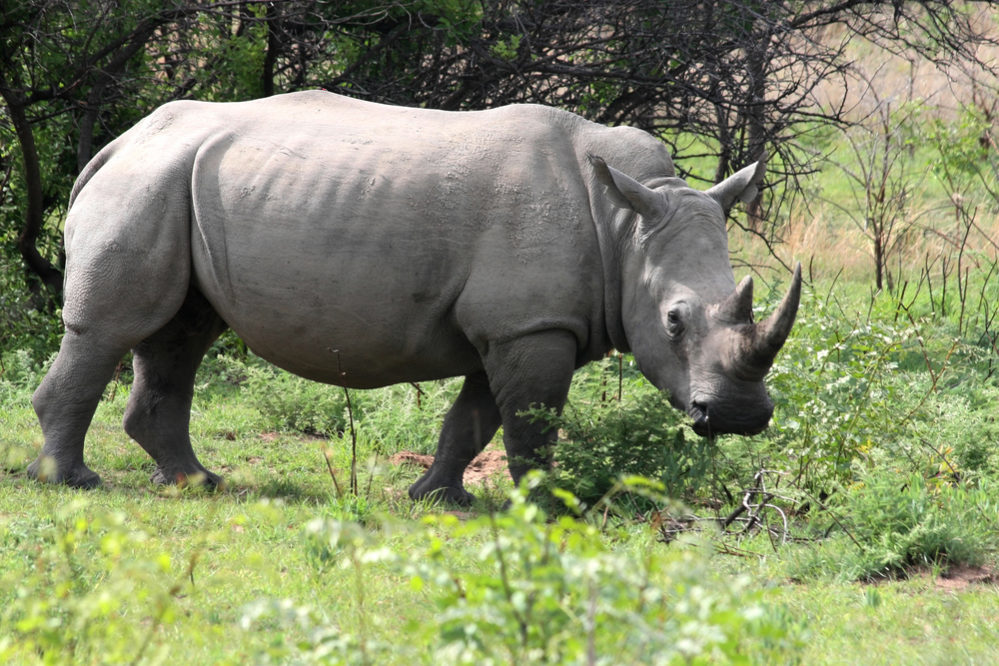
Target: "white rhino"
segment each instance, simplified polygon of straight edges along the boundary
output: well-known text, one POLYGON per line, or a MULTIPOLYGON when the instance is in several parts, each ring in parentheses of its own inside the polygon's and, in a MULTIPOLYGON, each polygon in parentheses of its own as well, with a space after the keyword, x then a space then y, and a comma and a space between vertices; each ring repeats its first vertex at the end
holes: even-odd
POLYGON ((512 478, 545 464, 554 433, 519 415, 531 405, 562 408, 575 369, 613 349, 633 352, 641 372, 692 417, 697 433, 755 433, 767 427, 773 408, 762 380, 792 327, 800 294, 800 266, 780 307, 764 323, 752 324, 752 282, 735 285, 728 255, 725 215, 734 202, 755 196, 765 168, 757 162, 703 193, 678 179, 665 146, 637 128, 607 128, 558 109, 525 104, 469 113, 388 107, 314 90, 240 103, 170 102, 100 151, 82 173, 72 193, 66 226, 65 333, 57 359, 32 398, 46 441, 28 474, 49 481, 90 488, 100 480, 84 463, 84 437, 103 390, 125 352, 134 351, 134 379, 123 427, 156 461, 155 482, 170 483, 197 477, 217 484, 192 451, 188 428, 195 373, 207 348, 230 326, 258 356, 309 379, 358 389, 464 375, 464 386, 444 422, 433 466, 410 489, 410 495, 468 502, 461 473, 502 424, 512 478))

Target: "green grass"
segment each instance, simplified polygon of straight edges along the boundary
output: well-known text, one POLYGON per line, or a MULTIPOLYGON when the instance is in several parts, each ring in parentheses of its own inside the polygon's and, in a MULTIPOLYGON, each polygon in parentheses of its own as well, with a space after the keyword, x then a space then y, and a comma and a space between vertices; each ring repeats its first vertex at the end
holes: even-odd
MULTIPOLYGON (((0 481, 0 655, 9 663, 615 663, 989 663, 999 658, 995 583, 972 583, 961 589, 939 588, 936 576, 953 564, 996 567, 996 468, 990 453, 960 423, 994 428, 989 382, 976 384, 976 399, 960 387, 922 394, 919 362, 901 376, 894 369, 912 348, 911 331, 892 329, 888 312, 865 332, 810 300, 773 382, 779 405, 776 426, 764 437, 723 439, 682 468, 691 477, 674 488, 702 518, 730 513, 759 467, 810 471, 784 486, 771 502, 789 515, 792 541, 778 547, 760 531, 701 529, 667 545, 642 509, 676 506, 644 490, 645 503, 603 502, 593 514, 547 518, 516 494, 511 508, 494 513, 511 489, 508 480, 477 491, 483 499, 461 518, 406 497, 418 469, 387 465, 387 456, 399 448, 432 449, 437 421, 455 390, 454 382, 409 387, 357 395, 360 497, 343 494, 350 464, 349 433, 323 438, 280 426, 259 395, 266 385, 234 382, 232 368, 210 360, 200 376, 191 431, 201 462, 225 476, 226 487, 215 493, 152 486, 152 462, 120 429, 128 383, 109 388, 87 437, 88 461, 105 479, 102 488, 85 493, 30 482, 22 471, 41 443, 29 400, 32 375, 7 362, 18 383, 1 380, 5 474, 0 481), (878 392, 879 400, 912 407, 913 419, 893 422, 873 410, 836 403, 845 391, 878 392), (967 478, 959 481, 936 475, 941 461, 917 442, 931 430, 947 433, 951 450, 943 455, 967 478), (814 363, 831 326, 842 343, 837 362, 814 363), (836 439, 836 427, 880 435, 836 439), (327 446, 341 490, 336 489, 322 454, 327 446), (802 507, 823 492, 824 509, 802 507), (896 499, 917 509, 897 511, 896 499), (811 411, 794 408, 811 398, 811 411)), ((605 387, 616 383, 617 363, 612 361, 587 368, 574 386, 565 434, 599 447, 611 460, 629 453, 598 443, 632 420, 639 433, 657 421, 649 386, 627 369, 621 404, 605 402, 605 387), (594 419, 594 409, 614 410, 594 419)), ((290 409, 318 390, 283 376, 276 383, 290 409)), ((973 379, 974 367, 952 354, 951 377, 973 379)), ((584 461, 576 474, 589 475, 593 465, 584 461)))

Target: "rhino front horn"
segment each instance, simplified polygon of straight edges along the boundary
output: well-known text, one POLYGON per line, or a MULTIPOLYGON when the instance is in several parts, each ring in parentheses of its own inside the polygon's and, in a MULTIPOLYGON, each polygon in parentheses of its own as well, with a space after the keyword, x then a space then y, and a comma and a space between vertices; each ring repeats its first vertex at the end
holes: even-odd
POLYGON ((794 323, 800 300, 801 286, 801 264, 797 263, 789 290, 776 310, 765 320, 753 326, 747 333, 747 338, 742 348, 745 355, 742 359, 752 374, 763 375, 769 370, 777 354, 787 339, 794 323))

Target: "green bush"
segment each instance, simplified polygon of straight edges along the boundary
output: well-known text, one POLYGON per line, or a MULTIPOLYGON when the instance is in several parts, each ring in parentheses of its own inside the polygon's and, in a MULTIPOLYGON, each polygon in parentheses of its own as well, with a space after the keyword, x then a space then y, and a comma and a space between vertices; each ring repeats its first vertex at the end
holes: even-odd
POLYGON ((242 363, 231 359, 222 365, 233 378, 242 374, 242 389, 249 401, 264 417, 268 427, 278 431, 289 431, 318 436, 331 437, 341 435, 348 427, 348 421, 346 397, 342 388, 307 380, 263 363, 242 363))
MULTIPOLYGON (((668 397, 650 384, 632 367, 622 372, 617 359, 608 358, 577 373, 569 401, 560 416, 539 407, 529 411, 530 417, 559 430, 559 439, 553 451, 554 466, 550 476, 550 484, 569 492, 585 505, 591 507, 620 486, 621 478, 642 477, 661 483, 667 495, 674 497, 691 495, 703 486, 714 461, 715 446, 712 441, 694 435, 684 424, 685 416, 670 405, 668 397), (622 390, 617 394, 619 379, 622 390)), ((626 492, 617 498, 640 501, 637 495, 626 492)))
MULTIPOLYGON (((537 477, 512 493, 510 509, 463 522, 448 513, 425 518, 425 546, 403 552, 386 548, 380 537, 339 520, 316 520, 307 527, 308 547, 323 568, 338 562, 362 581, 372 567, 387 565, 407 576, 412 593, 435 609, 431 616, 409 626, 405 642, 387 640, 374 608, 362 613, 350 627, 331 625, 320 611, 288 602, 262 600, 248 609, 242 626, 249 630, 274 621, 303 630, 307 640, 270 647, 268 658, 276 662, 297 661, 320 663, 411 663, 666 664, 791 662, 800 646, 794 639, 796 624, 785 610, 767 605, 746 578, 718 575, 705 551, 691 547, 669 549, 645 542, 635 550, 614 550, 591 524, 565 515, 553 521, 535 505, 526 501, 528 486, 537 482, 537 477), (478 556, 473 563, 454 563, 448 543, 479 542, 478 556)), ((363 610, 363 585, 354 590, 358 610, 363 610)))
POLYGON ((462 377, 448 380, 422 382, 418 385, 405 383, 368 391, 351 391, 351 399, 358 430, 368 441, 374 441, 381 452, 387 454, 402 450, 409 450, 421 453, 434 453, 445 415, 457 397, 463 383, 462 377))
POLYGON ((36 359, 29 350, 20 349, 12 351, 0 353, 0 397, 5 395, 9 396, 15 393, 32 393, 39 384, 54 358, 53 354, 46 363, 36 359))
MULTIPOLYGON (((821 542, 813 549, 797 556, 792 568, 799 577, 839 578, 868 580, 889 577, 905 577, 912 569, 945 568, 955 566, 979 566, 989 561, 999 547, 999 488, 993 479, 978 484, 956 483, 941 477, 926 478, 915 473, 897 473, 886 469, 862 473, 859 481, 849 487, 832 508, 840 518, 827 529, 839 532, 828 542, 821 542)), ((814 522, 816 527, 823 521, 817 518, 814 522)))
POLYGON ((4 529, 0 575, 0 624, 8 631, 0 637, 0 661, 11 663, 71 664, 76 663, 136 663, 153 655, 147 653, 150 637, 175 620, 174 598, 184 586, 187 571, 178 571, 166 552, 149 552, 146 533, 131 527, 125 513, 97 509, 82 499, 73 500, 55 510, 53 520, 29 516, 7 522, 4 529))
MULTIPOLYGON (((50 301, 50 295, 43 293, 33 295, 29 289, 25 270, 16 251, 16 233, 14 229, 0 229, 0 353, 5 355, 14 350, 23 350, 28 353, 34 362, 41 362, 58 350, 63 331, 60 312, 50 301), (16 255, 19 260, 12 260, 16 255)), ((3 212, 3 192, 0 192, 0 219, 3 212)), ((58 247, 55 243, 48 249, 55 252, 58 247)))
POLYGON ((342 387, 323 384, 292 375, 252 355, 240 359, 239 354, 230 354, 223 349, 222 353, 210 356, 202 371, 202 378, 238 387, 251 405, 261 413, 266 427, 278 431, 300 433, 330 438, 348 434, 351 414, 357 431, 384 454, 404 449, 425 453, 433 452, 444 416, 460 390, 463 379, 422 382, 418 385, 405 383, 374 390, 349 390, 350 403, 348 411, 347 394, 342 387))

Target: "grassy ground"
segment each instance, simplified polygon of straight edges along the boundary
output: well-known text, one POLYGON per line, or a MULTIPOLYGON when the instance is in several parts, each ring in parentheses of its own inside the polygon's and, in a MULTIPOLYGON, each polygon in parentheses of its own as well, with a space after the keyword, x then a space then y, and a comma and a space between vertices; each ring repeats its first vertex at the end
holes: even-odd
MULTIPOLYGON (((192 425, 199 457, 212 469, 226 474, 227 486, 215 494, 152 487, 150 460, 119 428, 128 384, 111 387, 87 439, 89 462, 103 474, 104 486, 90 493, 30 483, 21 470, 40 442, 26 389, 8 388, 1 431, 9 470, 0 482, 0 653, 11 663, 154 663, 195 661, 213 663, 434 663, 465 658, 483 663, 657 663, 747 660, 752 663, 992 663, 999 657, 999 632, 993 620, 999 593, 991 573, 994 559, 949 581, 939 575, 942 567, 923 567, 912 578, 866 583, 844 580, 839 551, 811 538, 774 548, 763 532, 741 538, 705 532, 665 545, 648 521, 631 517, 539 520, 520 505, 493 515, 511 486, 503 476, 477 490, 483 501, 458 519, 431 506, 410 503, 404 492, 419 470, 385 463, 389 442, 361 421, 358 442, 361 453, 359 498, 337 491, 322 455, 327 439, 288 432, 275 433, 251 391, 234 388, 212 365, 201 383, 192 425), (817 560, 828 559, 828 573, 815 573, 817 560)), ((331 447, 332 463, 342 489, 348 477, 350 444, 342 440, 331 447)), ((391 419, 392 401, 376 394, 367 398, 370 424, 391 419)), ((453 387, 443 386, 417 409, 439 412, 453 387)), ((406 441, 431 446, 435 436, 429 429, 406 441)), ((804 538, 808 519, 797 517, 792 532, 804 538)))

